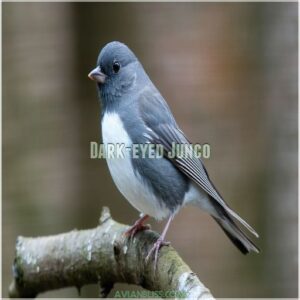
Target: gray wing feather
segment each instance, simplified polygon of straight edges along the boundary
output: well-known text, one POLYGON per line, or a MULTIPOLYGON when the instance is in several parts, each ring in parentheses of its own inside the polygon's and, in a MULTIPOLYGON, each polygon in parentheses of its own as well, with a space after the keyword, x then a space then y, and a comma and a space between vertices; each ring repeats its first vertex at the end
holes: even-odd
MULTIPOLYGON (((160 94, 151 92, 151 90, 147 90, 140 96, 139 101, 140 111, 141 117, 148 129, 148 134, 151 143, 160 144, 164 147, 165 153, 171 151, 172 147, 172 143, 185 144, 191 144, 177 125, 172 114, 169 109, 168 105, 160 94)), ((175 156, 175 158, 169 158, 166 154, 166 158, 170 160, 178 169, 202 188, 207 194, 211 196, 211 201, 215 200, 232 216, 249 230, 254 236, 258 237, 258 235, 254 229, 233 211, 223 199, 209 178, 207 171, 201 159, 194 157, 182 157, 175 156)))

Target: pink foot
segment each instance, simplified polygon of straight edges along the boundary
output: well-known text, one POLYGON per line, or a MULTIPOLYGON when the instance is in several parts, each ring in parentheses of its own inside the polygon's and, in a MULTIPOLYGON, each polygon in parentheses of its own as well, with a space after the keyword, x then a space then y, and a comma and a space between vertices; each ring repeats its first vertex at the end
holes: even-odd
POLYGON ((147 214, 136 221, 133 226, 128 229, 125 233, 126 236, 132 238, 133 238, 136 233, 140 231, 147 230, 151 229, 150 228, 150 225, 145 225, 143 224, 145 221, 149 216, 147 214))
POLYGON ((164 241, 160 236, 156 242, 155 242, 153 246, 150 250, 146 258, 146 263, 148 262, 154 251, 155 254, 154 257, 154 271, 156 271, 158 256, 159 249, 163 246, 167 246, 170 245, 170 242, 168 242, 164 241))

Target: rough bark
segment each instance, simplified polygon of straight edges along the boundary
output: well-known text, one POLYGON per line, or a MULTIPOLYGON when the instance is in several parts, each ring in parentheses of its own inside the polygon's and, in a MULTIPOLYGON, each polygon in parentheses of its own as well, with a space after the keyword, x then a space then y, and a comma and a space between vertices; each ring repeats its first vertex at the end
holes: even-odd
POLYGON ((79 288, 86 284, 98 283, 100 287, 100 297, 106 297, 115 283, 119 282, 138 285, 150 291, 161 291, 161 296, 173 296, 169 292, 176 293, 182 297, 195 299, 206 298, 213 298, 209 290, 202 284, 198 278, 183 261, 171 246, 164 246, 160 250, 157 268, 154 272, 153 261, 145 262, 145 258, 153 243, 158 238, 158 234, 150 230, 140 232, 131 240, 123 235, 128 226, 118 223, 112 219, 108 208, 103 208, 98 227, 88 230, 73 231, 53 236, 33 238, 18 237, 16 244, 16 255, 13 267, 14 273, 14 279, 9 288, 9 297, 35 297, 40 293, 51 290, 72 286, 79 288))

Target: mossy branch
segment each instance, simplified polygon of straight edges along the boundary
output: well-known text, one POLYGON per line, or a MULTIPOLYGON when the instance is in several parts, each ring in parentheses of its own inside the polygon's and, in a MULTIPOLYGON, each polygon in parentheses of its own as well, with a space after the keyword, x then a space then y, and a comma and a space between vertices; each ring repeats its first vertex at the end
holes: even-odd
POLYGON ((14 279, 9 288, 9 297, 35 297, 42 292, 67 287, 74 286, 80 289, 83 285, 95 283, 100 284, 100 297, 106 297, 116 282, 140 285, 147 290, 165 292, 166 298, 169 292, 178 293, 186 298, 198 299, 203 298, 213 298, 209 290, 202 284, 198 278, 183 261, 171 246, 165 246, 160 249, 156 272, 152 261, 145 263, 145 258, 151 247, 158 237, 158 234, 150 230, 140 232, 131 240, 125 237, 124 232, 129 226, 118 223, 112 219, 108 208, 103 208, 99 223, 95 229, 74 231, 53 236, 33 238, 18 237, 16 245, 16 255, 13 267, 14 273, 14 279))

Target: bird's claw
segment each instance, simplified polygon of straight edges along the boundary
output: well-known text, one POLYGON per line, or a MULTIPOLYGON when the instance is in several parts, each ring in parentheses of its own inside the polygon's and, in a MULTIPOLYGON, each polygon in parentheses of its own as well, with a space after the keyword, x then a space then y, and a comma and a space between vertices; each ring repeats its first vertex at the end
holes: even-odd
POLYGON ((148 254, 145 260, 147 264, 149 260, 153 253, 154 251, 154 271, 156 271, 158 256, 159 249, 163 246, 169 246, 170 244, 171 243, 163 240, 164 239, 159 238, 158 239, 154 244, 153 246, 148 253, 148 254))

